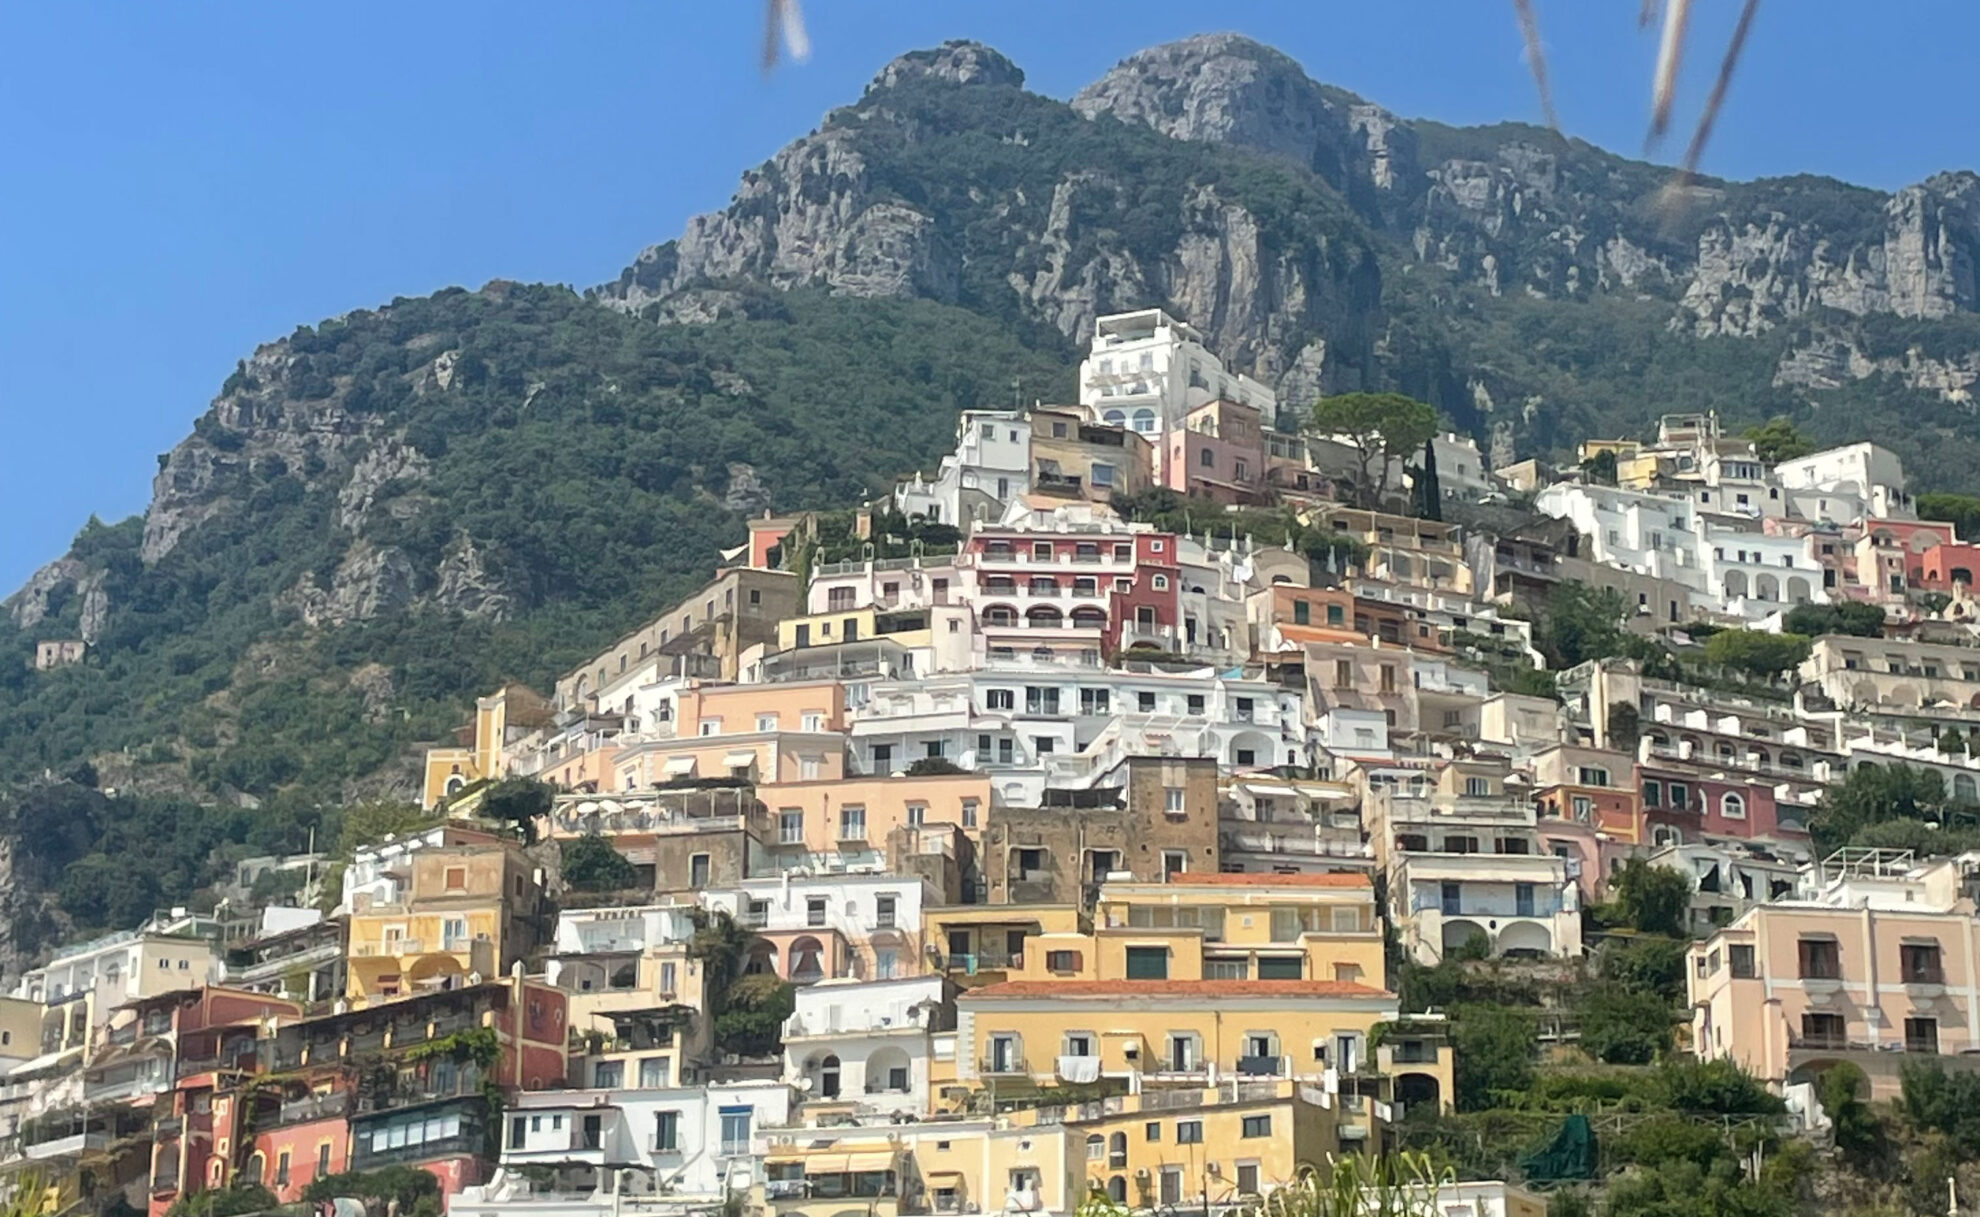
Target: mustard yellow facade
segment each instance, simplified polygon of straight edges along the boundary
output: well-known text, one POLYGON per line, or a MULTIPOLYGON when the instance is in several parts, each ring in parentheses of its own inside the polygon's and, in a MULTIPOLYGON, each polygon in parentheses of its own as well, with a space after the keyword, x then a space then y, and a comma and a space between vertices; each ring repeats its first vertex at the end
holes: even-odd
POLYGON ((431 808, 480 782, 497 780, 507 774, 506 746, 514 736, 548 726, 552 715, 544 698, 522 685, 509 685, 486 697, 478 698, 472 725, 462 733, 467 739, 462 745, 428 750, 425 757, 421 805, 431 808))
POLYGON ((500 977, 538 944, 537 913, 543 897, 532 863, 519 849, 506 844, 454 846, 422 851, 410 856, 411 874, 405 897, 397 902, 370 903, 353 912, 349 922, 346 997, 355 1005, 365 1005, 440 988, 452 988, 500 977))

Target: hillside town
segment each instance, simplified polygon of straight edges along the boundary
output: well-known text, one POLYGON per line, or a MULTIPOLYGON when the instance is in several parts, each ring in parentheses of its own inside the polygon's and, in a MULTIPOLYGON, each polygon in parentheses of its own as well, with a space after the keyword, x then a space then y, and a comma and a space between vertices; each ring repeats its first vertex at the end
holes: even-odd
MULTIPOLYGON (((1953 802, 1980 804, 1980 607, 1971 594, 1980 545, 1920 513, 1898 458, 1872 441, 1785 457, 1709 415, 1667 414, 1653 436, 1591 441, 1561 470, 1437 428, 1401 452, 1381 428, 1331 432, 1217 358, 1183 318, 1146 310, 1099 318, 1071 402, 963 412, 953 453, 867 504, 752 519, 700 588, 544 688, 490 688, 456 738, 424 756, 420 821, 354 850, 245 861, 225 901, 61 948, 0 998, 0 1164, 43 1186, 115 1195, 156 1217, 250 1184, 292 1204, 413 1167, 458 1216, 1072 1214, 1097 1199, 1132 1212, 1245 1212, 1316 1164, 1410 1149, 1412 1116, 1450 1110, 1464 1070, 1447 1010, 1406 1008, 1398 974, 1457 962, 1549 974, 1582 966, 1615 939, 1619 879, 1653 869, 1682 878, 1686 1054, 1731 1063, 1781 1098, 1797 1136, 1833 1137, 1815 1082, 1844 1061, 1889 1099, 1910 1061, 1980 1062, 1979 854, 1861 846, 1818 849, 1811 825, 1828 792, 1855 772, 1895 766, 1936 774, 1953 802), (1564 646, 1562 621, 1587 605, 1613 639, 1564 646)), ((1481 1217, 1543 1214, 1545 1184, 1588 1177, 1543 1162, 1514 1177, 1433 1180, 1437 1213, 1481 1217)), ((1568 1019, 1541 1051, 1578 1052, 1568 1019)), ((57 667, 82 651, 52 642, 36 662, 57 667)))

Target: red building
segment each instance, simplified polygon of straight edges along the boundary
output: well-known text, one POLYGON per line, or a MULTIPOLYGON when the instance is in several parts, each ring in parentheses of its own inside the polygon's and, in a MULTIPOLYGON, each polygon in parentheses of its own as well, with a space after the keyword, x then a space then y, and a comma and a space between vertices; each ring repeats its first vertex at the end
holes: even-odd
POLYGON ((1797 808, 1783 818, 1772 785, 1724 772, 1652 763, 1637 766, 1637 776, 1648 833, 1648 844, 1655 846, 1692 843, 1708 838, 1805 840, 1808 833, 1797 808))
POLYGON ((1954 583, 1964 584, 1970 589, 1976 585, 1976 574, 1980 574, 1980 545, 1964 543, 1941 544, 1926 550, 1915 559, 1912 576, 1913 587, 1936 591, 1949 591, 1954 583))
POLYGON ((156 1097, 149 1211, 159 1217, 182 1192, 225 1184, 233 1149, 233 1100, 221 1091, 258 1069, 257 1040, 265 1020, 298 1019, 304 1010, 299 1002, 260 993, 208 986, 132 1002, 114 1014, 105 1032, 112 1048, 128 1033, 133 1054, 164 1050, 172 1063, 173 1088, 156 1097))
POLYGON ((1181 578, 1176 537, 1164 533, 1088 530, 1065 532, 1016 529, 979 529, 970 536, 957 560, 984 647, 990 655, 1091 651, 1096 657, 1136 646, 1171 651, 1179 648, 1181 578))
POLYGON ((567 995, 555 988, 522 979, 422 994, 356 1011, 236 1029, 218 1043, 213 1068, 183 1074, 175 1105, 183 1131, 168 1155, 163 1132, 152 1187, 152 1217, 159 1217, 178 1195, 243 1181, 266 1185, 285 1203, 296 1202, 319 1176, 408 1164, 436 1175, 446 1196, 488 1177, 497 1155, 489 1093, 552 1088, 564 1084, 568 1030, 567 995))

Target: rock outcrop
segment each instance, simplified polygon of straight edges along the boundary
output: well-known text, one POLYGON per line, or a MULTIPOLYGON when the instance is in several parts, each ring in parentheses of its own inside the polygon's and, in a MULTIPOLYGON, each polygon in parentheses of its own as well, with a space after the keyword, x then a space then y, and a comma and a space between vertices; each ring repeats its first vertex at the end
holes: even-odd
POLYGON ((1406 238, 1406 256, 1494 297, 1512 293, 1571 300, 1608 292, 1670 300, 1675 321, 1700 336, 1750 337, 1825 311, 1931 319, 1975 312, 1980 243, 1980 179, 1970 172, 1946 173, 1888 196, 1811 177, 1732 185, 1707 181, 1673 192, 1669 173, 1543 131, 1514 125, 1466 131, 1407 122, 1372 104, 1312 80, 1286 55, 1234 34, 1189 38, 1132 55, 1072 100, 1079 113, 1142 124, 1177 139, 1235 145, 1311 168, 1335 186, 1369 222, 1406 238), (1425 156, 1431 146, 1465 154, 1425 156), (1692 239, 1674 240, 1673 229, 1696 232, 1692 239))

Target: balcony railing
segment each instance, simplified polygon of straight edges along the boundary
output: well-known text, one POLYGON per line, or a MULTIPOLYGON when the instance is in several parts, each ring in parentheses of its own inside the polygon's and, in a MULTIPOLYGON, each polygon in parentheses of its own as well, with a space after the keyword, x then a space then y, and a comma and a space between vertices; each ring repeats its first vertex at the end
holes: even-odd
POLYGON ((452 1137, 430 1140, 417 1144, 378 1150, 365 1147, 369 1144, 362 1138, 359 1142, 360 1147, 353 1159, 353 1167, 361 1171, 389 1165, 413 1163, 448 1157, 480 1155, 484 1150, 487 1139, 479 1131, 463 1132, 452 1137))
POLYGON ((974 975, 980 972, 1021 969, 1023 965, 1023 953, 991 950, 967 953, 954 953, 938 956, 937 966, 940 970, 961 972, 967 975, 974 975))
POLYGON ((985 1075, 1021 1075, 1030 1073, 1028 1065, 1021 1054, 1002 1058, 988 1057, 981 1059, 978 1072, 985 1075))
POLYGON ((1563 912, 1563 903, 1558 894, 1537 894, 1531 903, 1514 903, 1510 908, 1498 903, 1489 904, 1472 900, 1445 901, 1436 895, 1418 895, 1412 900, 1411 908, 1413 912, 1436 911, 1447 917, 1475 917, 1495 918, 1518 917, 1551 917, 1563 912))
POLYGON ((352 1106, 352 1096, 347 1092, 337 1092, 329 1094, 313 1095, 281 1103, 277 1120, 282 1124, 298 1123, 348 1114, 352 1106))
POLYGON ((1237 1062, 1237 1071, 1240 1075, 1256 1077, 1279 1076, 1283 1071, 1285 1058, 1277 1055, 1269 1056, 1248 1056, 1240 1057, 1237 1062))

